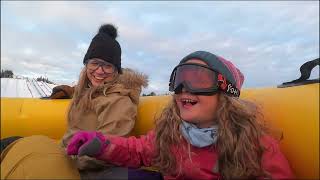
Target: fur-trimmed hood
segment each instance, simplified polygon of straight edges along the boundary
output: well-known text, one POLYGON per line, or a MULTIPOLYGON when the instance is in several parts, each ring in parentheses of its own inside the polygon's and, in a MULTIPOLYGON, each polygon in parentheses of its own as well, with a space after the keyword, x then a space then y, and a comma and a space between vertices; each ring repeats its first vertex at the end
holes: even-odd
POLYGON ((147 87, 148 85, 148 79, 147 75, 144 74, 133 70, 128 68, 121 69, 123 73, 119 75, 119 77, 111 84, 113 85, 108 84, 105 84, 103 90, 104 95, 106 95, 112 93, 119 93, 122 95, 128 95, 132 100, 135 104, 138 104, 140 95, 142 88, 143 87, 147 87))
POLYGON ((133 70, 128 68, 126 68, 122 69, 123 73, 121 74, 120 75, 118 79, 118 83, 123 84, 125 88, 130 89, 141 88, 141 86, 143 87, 147 87, 148 85, 148 79, 147 75, 144 74, 133 70))

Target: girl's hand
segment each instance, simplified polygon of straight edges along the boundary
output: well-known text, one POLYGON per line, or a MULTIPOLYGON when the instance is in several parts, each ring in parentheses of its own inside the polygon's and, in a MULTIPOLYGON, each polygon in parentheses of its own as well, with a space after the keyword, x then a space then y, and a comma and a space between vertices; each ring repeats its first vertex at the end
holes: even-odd
POLYGON ((70 155, 76 155, 81 156, 86 155, 92 157, 97 157, 103 153, 107 147, 109 143, 101 132, 96 132, 80 131, 76 133, 75 133, 71 139, 68 145, 67 150, 67 154, 70 155))

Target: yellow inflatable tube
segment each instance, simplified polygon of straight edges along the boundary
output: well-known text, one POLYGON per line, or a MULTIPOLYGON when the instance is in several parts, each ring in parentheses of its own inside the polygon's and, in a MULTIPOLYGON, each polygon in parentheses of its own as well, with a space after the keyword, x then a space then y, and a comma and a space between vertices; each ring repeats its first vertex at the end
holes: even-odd
MULTIPOLYGON (((272 126, 282 131, 284 136, 281 142, 281 147, 289 161, 297 177, 301 179, 319 179, 319 83, 313 84, 283 88, 246 89, 242 91, 241 98, 254 101, 262 106, 264 114, 272 126)), ((28 136, 38 134, 46 135, 57 140, 61 138, 66 128, 66 111, 68 106, 69 100, 56 100, 17 98, 1 98, 1 138, 12 136, 28 136)), ((153 118, 160 113, 162 109, 170 99, 170 96, 154 96, 152 97, 142 97, 138 109, 138 118, 133 133, 135 135, 144 134, 153 127, 153 118)))

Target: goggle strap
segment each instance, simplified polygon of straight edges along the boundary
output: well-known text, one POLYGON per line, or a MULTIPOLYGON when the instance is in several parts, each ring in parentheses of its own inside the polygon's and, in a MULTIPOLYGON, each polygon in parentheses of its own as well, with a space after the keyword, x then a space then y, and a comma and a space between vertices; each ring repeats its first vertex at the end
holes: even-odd
POLYGON ((222 74, 218 74, 218 77, 219 89, 223 92, 229 95, 233 96, 238 97, 240 96, 240 92, 238 88, 237 88, 231 83, 227 80, 226 79, 222 74))
POLYGON ((169 84, 169 91, 174 91, 173 86, 173 81, 175 77, 174 76, 176 69, 175 67, 171 74, 169 84))

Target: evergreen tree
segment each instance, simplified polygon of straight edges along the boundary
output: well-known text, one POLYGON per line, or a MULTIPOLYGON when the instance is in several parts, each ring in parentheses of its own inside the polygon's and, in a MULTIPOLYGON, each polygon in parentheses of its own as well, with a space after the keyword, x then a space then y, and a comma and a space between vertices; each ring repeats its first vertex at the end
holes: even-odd
POLYGON ((1 78, 13 78, 13 74, 14 75, 12 71, 13 70, 1 70, 1 78))

